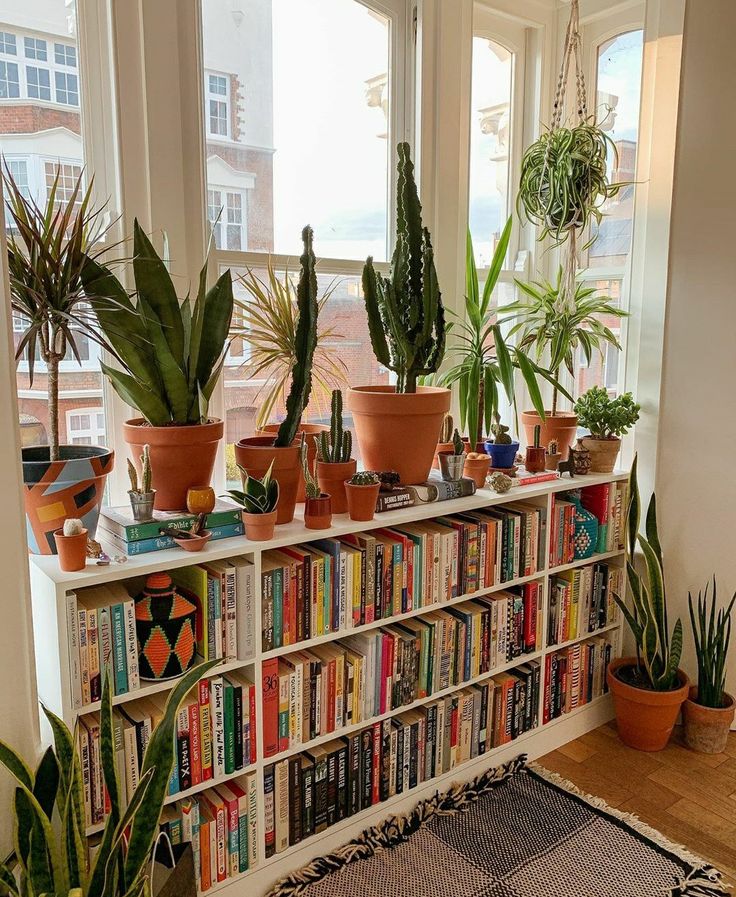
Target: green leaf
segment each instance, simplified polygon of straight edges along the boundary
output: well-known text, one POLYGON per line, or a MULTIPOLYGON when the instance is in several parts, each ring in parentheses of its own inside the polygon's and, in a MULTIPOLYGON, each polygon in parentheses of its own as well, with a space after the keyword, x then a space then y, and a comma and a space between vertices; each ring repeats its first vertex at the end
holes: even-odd
POLYGON ((493 328, 495 350, 498 363, 501 381, 509 401, 512 400, 514 393, 514 381, 513 366, 509 352, 502 335, 500 325, 494 325, 493 328))
POLYGON ((103 372, 108 378, 112 386, 123 401, 137 409, 149 424, 153 426, 163 426, 171 421, 171 413, 157 392, 151 391, 128 374, 117 370, 101 362, 100 365, 103 372))
POLYGON ((656 502, 655 495, 652 494, 646 515, 645 528, 647 539, 658 560, 660 567, 663 563, 661 545, 659 541, 656 514, 656 502))
POLYGON ((15 751, 2 741, 0 741, 0 762, 11 774, 22 785, 29 789, 33 789, 33 775, 30 769, 22 758, 15 751))
POLYGON ((512 217, 510 216, 507 221, 502 232, 495 250, 484 286, 483 294, 481 302, 481 315, 485 318, 489 307, 493 290, 496 285, 501 272, 508 249, 512 227, 512 217))
POLYGON ((528 390, 532 404, 543 422, 545 419, 545 411, 544 404, 537 381, 536 373, 534 369, 524 353, 517 350, 514 357, 522 374, 523 378, 528 390))
POLYGON ((16 897, 20 897, 20 893, 16 879, 8 866, 4 863, 0 863, 0 887, 16 897))
POLYGON ((170 420, 180 423, 186 423, 189 406, 189 388, 186 375, 176 358, 171 351, 164 330, 163 323, 159 319, 154 308, 148 304, 147 300, 141 295, 139 302, 141 311, 147 322, 147 328, 156 357, 170 411, 170 420))
POLYGON ((84 826, 84 802, 82 778, 78 754, 75 748, 74 739, 72 734, 61 719, 49 709, 43 706, 43 711, 51 727, 62 792, 66 794, 71 792, 74 803, 74 808, 80 828, 84 826))
POLYGON ((33 788, 33 792, 47 817, 51 820, 59 784, 59 770, 53 749, 49 746, 43 755, 36 772, 33 788))
POLYGON ((201 338, 196 369, 196 378, 198 382, 204 384, 208 383, 214 369, 222 357, 231 323, 233 311, 233 295, 231 275, 228 269, 218 280, 205 297, 202 318, 201 338))
POLYGON ((629 556, 633 558, 637 542, 639 527, 640 503, 637 476, 637 457, 636 454, 633 460, 629 478, 629 485, 628 489, 629 493, 627 519, 629 552, 629 556))

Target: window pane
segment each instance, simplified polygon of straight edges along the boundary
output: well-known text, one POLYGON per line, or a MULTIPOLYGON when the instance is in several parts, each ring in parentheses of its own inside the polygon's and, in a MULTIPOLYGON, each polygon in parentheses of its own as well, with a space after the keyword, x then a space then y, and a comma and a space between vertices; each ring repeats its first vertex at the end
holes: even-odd
POLYGON ((39 68, 32 66, 26 66, 26 73, 28 93, 29 98, 35 98, 49 101, 51 99, 50 74, 48 70, 39 68))
POLYGON ((0 53, 11 55, 17 55, 16 36, 7 32, 0 31, 0 53))
POLYGON ((54 47, 55 53, 55 60, 57 64, 72 67, 76 67, 76 47, 58 43, 55 43, 54 47))
POLYGON ((30 37, 24 37, 24 50, 26 58, 31 59, 35 59, 41 61, 47 61, 47 46, 46 41, 30 37))
MULTIPOLYGON (((580 352, 578 358, 578 368, 575 395, 580 396, 594 385, 607 388, 611 396, 618 395, 622 387, 619 381, 619 368, 620 352, 614 347, 605 346, 602 358, 600 353, 594 353, 589 365, 585 366, 585 361, 580 352)), ((617 279, 591 282, 589 286, 595 286, 598 292, 609 297, 610 304, 620 308, 622 280, 617 279)), ((603 324, 609 328, 621 343, 622 321, 618 318, 610 316, 601 318, 603 324)))
MULTIPOLYGON (((229 77, 232 127, 231 145, 207 142, 207 182, 237 188, 246 193, 247 250, 293 254, 300 250, 299 236, 304 224, 312 223, 321 256, 360 259, 371 253, 379 260, 386 259, 387 201, 389 182, 388 88, 389 20, 354 0, 284 0, 247 4, 233 28, 234 12, 214 0, 203 0, 204 66, 229 77), (308 47, 308 68, 299 63, 308 47)), ((206 109, 208 137, 222 134, 211 104, 217 94, 210 85, 206 109)))
POLYGON ((17 63, 0 61, 0 99, 18 98, 20 95, 19 72, 17 63))
POLYGON ((470 178, 469 191, 469 223, 475 251, 476 263, 479 267, 487 267, 490 263, 496 243, 509 214, 509 180, 512 84, 514 61, 514 54, 499 43, 484 37, 474 37, 471 98, 470 178))
POLYGON ((70 73, 57 71, 55 73, 56 101, 61 104, 73 106, 79 106, 78 84, 77 76, 70 73))

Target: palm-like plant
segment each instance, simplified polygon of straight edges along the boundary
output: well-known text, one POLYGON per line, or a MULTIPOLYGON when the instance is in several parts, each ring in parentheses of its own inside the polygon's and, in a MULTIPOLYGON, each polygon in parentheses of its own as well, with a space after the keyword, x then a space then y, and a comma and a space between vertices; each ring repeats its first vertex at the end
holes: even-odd
MULTIPOLYGON (((256 426, 261 429, 268 423, 275 407, 280 400, 285 403, 293 369, 297 358, 297 339, 298 309, 296 287, 287 269, 281 279, 269 258, 265 281, 250 269, 237 280, 251 296, 248 302, 235 301, 237 324, 232 331, 233 338, 242 338, 250 346, 250 358, 246 366, 250 378, 264 379, 264 384, 257 394, 260 404, 256 418, 256 426)), ((319 326, 317 333, 317 341, 312 366, 312 397, 319 412, 326 408, 332 389, 347 382, 347 365, 328 342, 342 338, 333 326, 319 326)), ((338 284, 333 280, 318 301, 319 316, 338 284)))

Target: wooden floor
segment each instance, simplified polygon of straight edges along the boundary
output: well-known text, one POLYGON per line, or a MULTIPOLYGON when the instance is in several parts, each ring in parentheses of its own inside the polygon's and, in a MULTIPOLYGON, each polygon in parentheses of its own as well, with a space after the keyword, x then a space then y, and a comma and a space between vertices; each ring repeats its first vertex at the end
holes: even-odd
POLYGON ((600 797, 613 807, 632 813, 677 843, 682 844, 720 869, 728 883, 736 886, 736 732, 731 732, 726 754, 704 755, 693 752, 684 745, 681 732, 677 728, 668 747, 662 752, 651 754, 635 751, 624 746, 617 737, 615 723, 611 722, 541 758, 539 763, 574 783, 582 790, 600 797))

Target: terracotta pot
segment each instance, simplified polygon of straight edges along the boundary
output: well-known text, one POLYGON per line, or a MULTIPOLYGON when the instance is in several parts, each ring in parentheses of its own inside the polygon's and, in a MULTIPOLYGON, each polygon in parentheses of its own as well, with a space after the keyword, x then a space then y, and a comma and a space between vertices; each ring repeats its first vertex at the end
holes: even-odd
POLYGON ((491 458, 485 454, 484 457, 476 459, 466 457, 463 475, 473 479, 477 488, 485 488, 491 458))
POLYGON ((80 518, 92 539, 95 535, 107 476, 114 466, 114 452, 104 447, 77 445, 61 445, 60 460, 50 462, 48 446, 32 446, 21 449, 28 549, 31 554, 53 555, 57 552, 54 532, 59 529, 67 518, 80 518))
POLYGON ((78 534, 67 536, 63 535, 63 529, 58 529, 53 534, 59 559, 60 569, 65 572, 74 572, 84 570, 86 565, 88 536, 87 528, 78 534))
POLYGON ((525 466, 526 470, 533 473, 545 471, 546 457, 545 447, 541 447, 527 446, 525 453, 525 466))
POLYGON ((526 445, 534 445, 534 429, 538 424, 541 428, 540 439, 540 445, 546 449, 551 441, 556 440, 558 444, 558 450, 563 460, 567 460, 570 447, 575 443, 578 423, 577 415, 572 412, 557 412, 553 418, 550 411, 545 411, 545 421, 541 419, 536 411, 523 411, 522 416, 522 421, 525 431, 526 445))
POLYGON ((590 472, 609 473, 613 471, 619 453, 621 442, 620 438, 614 437, 607 439, 598 439, 591 436, 585 436, 581 441, 584 447, 590 452, 591 461, 590 472))
POLYGON ((304 519, 305 528, 316 530, 330 528, 332 521, 331 496, 323 493, 317 498, 307 498, 305 502, 304 519))
POLYGON ((613 697, 620 739, 628 746, 643 751, 660 751, 667 745, 682 705, 687 697, 689 688, 689 680, 684 671, 678 669, 679 688, 664 692, 634 687, 625 683, 617 677, 616 672, 622 668, 636 666, 636 657, 625 657, 612 660, 607 671, 607 682, 613 697))
POLYGON ((736 713, 736 703, 729 693, 723 693, 723 706, 719 708, 711 708, 697 703, 697 687, 691 687, 689 695, 682 708, 685 740, 687 745, 695 751, 710 754, 723 753, 727 747, 730 728, 736 713))
POLYGON ((444 416, 450 408, 450 390, 446 388, 419 386, 416 393, 397 394, 393 386, 376 385, 350 388, 347 395, 347 407, 352 412, 356 435, 365 469, 382 471, 394 470, 398 473, 402 484, 413 484, 425 482, 431 468, 444 416))
MULTIPOLYGON (((306 438, 308 463, 309 463, 309 469, 313 471, 317 455, 316 441, 312 437, 322 432, 329 432, 331 428, 327 425, 301 423, 295 439, 295 444, 300 444, 302 432, 306 438)), ((304 502, 306 497, 304 479, 301 468, 300 467, 296 502, 304 502)), ((258 436, 275 435, 278 431, 280 424, 274 423, 258 429, 255 435, 258 436)))
POLYGON ((432 469, 439 469, 439 459, 438 457, 440 453, 453 451, 454 446, 453 442, 437 442, 436 449, 432 465, 432 469))
POLYGON ((277 509, 270 512, 262 514, 251 513, 244 511, 241 514, 245 529, 245 533, 247 538, 252 541, 266 541, 272 539, 274 535, 274 531, 277 520, 277 509))
POLYGON ((155 505, 156 510, 182 510, 186 508, 186 496, 189 488, 209 485, 213 472, 217 450, 224 431, 222 420, 212 420, 205 424, 178 425, 156 427, 150 426, 141 417, 125 421, 123 428, 124 439, 132 448, 130 455, 140 475, 140 456, 146 443, 150 448, 152 487, 156 492, 155 505))
POLYGON ((346 462, 333 463, 316 461, 316 473, 319 486, 322 492, 331 496, 332 514, 342 514, 347 512, 348 508, 344 484, 346 480, 351 478, 357 469, 357 462, 354 458, 346 462))
POLYGON ((200 534, 186 538, 178 538, 174 537, 174 540, 179 547, 189 552, 200 552, 210 540, 212 536, 211 531, 203 530, 200 534))
POLYGON ((235 455, 237 463, 244 468, 250 476, 261 478, 265 475, 272 461, 274 462, 272 476, 279 484, 279 498, 277 508, 277 524, 285 524, 293 520, 301 469, 299 454, 299 446, 296 442, 286 447, 275 447, 271 436, 242 438, 235 446, 235 455))
POLYGON ((380 483, 369 485, 356 485, 345 481, 344 485, 350 519, 356 521, 371 521, 375 514, 376 504, 380 489, 380 483))

